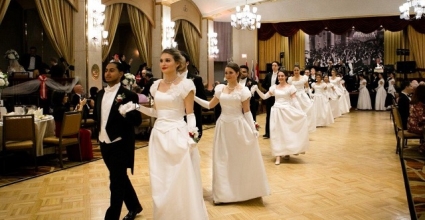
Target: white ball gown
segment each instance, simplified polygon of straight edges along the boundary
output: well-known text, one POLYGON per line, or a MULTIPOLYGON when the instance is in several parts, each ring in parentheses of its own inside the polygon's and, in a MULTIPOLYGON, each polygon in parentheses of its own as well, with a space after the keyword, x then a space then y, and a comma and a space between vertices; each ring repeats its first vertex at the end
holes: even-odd
POLYGON ((387 94, 386 90, 385 92, 384 83, 385 83, 384 79, 380 79, 378 82, 378 86, 376 89, 375 109, 376 110, 386 110, 385 102, 387 94))
POLYGON ((359 94, 358 98, 357 109, 362 110, 370 110, 372 109, 370 95, 368 90, 366 86, 367 85, 367 81, 366 79, 362 79, 359 83, 360 84, 359 89, 359 94))
POLYGON ((315 92, 313 98, 314 96, 314 107, 316 115, 316 126, 327 126, 333 123, 334 123, 334 119, 328 97, 327 96, 327 92, 324 88, 328 89, 326 83, 322 82, 320 84, 316 83, 313 83, 312 86, 315 92))
POLYGON ((188 79, 184 79, 177 85, 172 84, 170 88, 167 92, 161 92, 157 90, 160 80, 155 81, 150 90, 155 102, 156 111, 158 116, 152 129, 149 141, 149 167, 153 201, 154 219, 174 219, 197 220, 208 219, 208 214, 204 203, 202 185, 200 171, 200 158, 198 150, 192 139, 189 136, 189 132, 187 124, 184 120, 185 112, 184 99, 190 91, 196 90, 192 80, 188 79))
POLYGON ((316 120, 313 107, 313 102, 308 96, 305 91, 305 87, 304 86, 307 81, 308 83, 308 77, 304 75, 302 77, 301 75, 299 81, 295 81, 294 82, 293 77, 289 77, 288 80, 288 84, 293 84, 296 89, 297 90, 296 95, 298 101, 303 111, 306 113, 308 122, 308 131, 313 133, 316 129, 316 120))
POLYGON ((336 92, 334 88, 334 85, 330 83, 326 83, 327 87, 326 95, 327 95, 331 109, 333 117, 336 118, 340 117, 341 115, 341 113, 339 105, 339 96, 336 92))
POLYGON ((348 106, 348 112, 351 108, 351 106, 350 95, 348 91, 345 86, 345 80, 342 79, 340 82, 341 82, 341 86, 344 94, 345 96, 346 106, 348 106))
POLYGON ((238 202, 268 195, 270 194, 268 182, 259 146, 258 140, 247 121, 245 119, 242 110, 242 102, 252 96, 247 87, 236 89, 229 94, 222 92, 225 85, 216 85, 214 96, 219 99, 222 110, 220 116, 216 121, 215 134, 213 142, 213 182, 212 189, 214 202, 219 203, 238 202))
POLYGON ((276 89, 276 85, 274 85, 268 90, 275 95, 275 102, 271 109, 270 122, 270 143, 273 156, 280 156, 296 154, 305 152, 309 146, 308 122, 306 113, 300 109, 298 109, 292 105, 292 101, 291 94, 296 93, 297 89, 292 85, 287 86, 282 89, 276 89))
POLYGON ((349 108, 348 103, 346 100, 347 98, 344 92, 344 90, 341 83, 341 78, 339 77, 335 77, 333 80, 332 77, 329 77, 329 81, 333 84, 336 92, 340 97, 339 99, 339 103, 341 114, 344 114, 349 112, 349 108))

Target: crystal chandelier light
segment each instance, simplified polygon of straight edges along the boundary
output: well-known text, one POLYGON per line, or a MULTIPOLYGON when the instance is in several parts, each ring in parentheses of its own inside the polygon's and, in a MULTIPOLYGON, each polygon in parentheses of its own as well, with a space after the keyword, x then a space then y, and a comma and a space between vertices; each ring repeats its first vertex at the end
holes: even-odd
POLYGON ((252 30, 259 29, 261 25, 261 15, 257 15, 256 13, 257 11, 257 7, 253 7, 251 13, 250 6, 246 3, 245 7, 244 5, 242 12, 240 6, 236 6, 236 14, 232 14, 231 17, 231 23, 232 27, 233 27, 239 30, 239 29, 246 30, 252 30))
POLYGON ((415 13, 415 18, 417 19, 421 19, 425 9, 425 0, 407 0, 407 2, 403 4, 399 7, 400 13, 401 13, 400 16, 401 19, 410 20, 410 8, 413 8, 413 10, 415 13))

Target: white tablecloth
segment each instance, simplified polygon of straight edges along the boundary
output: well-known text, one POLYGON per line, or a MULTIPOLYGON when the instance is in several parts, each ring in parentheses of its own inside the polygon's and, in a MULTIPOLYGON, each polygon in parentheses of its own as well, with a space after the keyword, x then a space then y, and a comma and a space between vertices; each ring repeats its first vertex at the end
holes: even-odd
MULTIPOLYGON (((36 146, 36 150, 37 156, 43 156, 44 154, 43 143, 43 139, 44 137, 53 136, 55 135, 55 123, 53 119, 53 116, 46 116, 46 118, 42 119, 35 119, 36 146)), ((2 143, 3 127, 3 122, 0 122, 0 151, 1 151, 3 147, 2 143)))

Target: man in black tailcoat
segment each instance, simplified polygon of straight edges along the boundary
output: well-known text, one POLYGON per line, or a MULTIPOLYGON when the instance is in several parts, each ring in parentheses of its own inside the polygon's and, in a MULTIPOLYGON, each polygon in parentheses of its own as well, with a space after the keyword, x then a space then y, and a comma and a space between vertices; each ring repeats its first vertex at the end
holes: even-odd
MULTIPOLYGON (((272 65, 272 73, 267 73, 267 74, 262 83, 262 88, 267 92, 272 85, 278 84, 277 74, 280 66, 279 62, 273 60, 272 65)), ((266 124, 265 133, 262 138, 270 138, 270 114, 271 108, 274 104, 275 100, 274 96, 272 96, 266 100, 266 124)))
POLYGON ((244 65, 241 65, 240 68, 241 77, 239 81, 239 84, 243 85, 241 86, 246 86, 251 92, 252 96, 250 100, 250 110, 252 114, 254 121, 256 121, 256 116, 259 105, 259 95, 254 91, 256 90, 251 90, 251 89, 253 86, 258 84, 256 81, 248 77, 249 75, 249 70, 248 66, 244 65))
POLYGON ((141 121, 141 114, 138 110, 128 111, 125 115, 121 115, 119 111, 120 106, 128 102, 138 103, 138 98, 137 94, 123 87, 120 81, 124 74, 124 67, 121 63, 111 62, 106 66, 104 78, 108 86, 98 92, 94 110, 94 118, 97 122, 99 130, 99 137, 100 147, 103 159, 109 171, 110 177, 110 189, 111 193, 110 200, 110 205, 105 215, 105 219, 119 219, 123 202, 124 202, 129 212, 124 218, 125 220, 134 219, 143 209, 137 197, 137 195, 131 183, 127 174, 127 169, 130 168, 133 175, 135 148, 135 137, 134 126, 140 125, 141 121))
MULTIPOLYGON (((194 73, 188 71, 188 66, 190 65, 191 59, 190 61, 190 56, 185 52, 184 51, 180 51, 183 57, 185 58, 186 62, 186 68, 180 73, 180 77, 186 78, 192 80, 196 88, 196 92, 195 96, 201 99, 206 100, 207 100, 207 98, 205 92, 205 88, 203 84, 202 78, 194 73)), ((198 129, 199 136, 197 137, 201 138, 202 134, 202 107, 198 104, 195 101, 194 106, 194 112, 196 120, 196 126, 198 129)))

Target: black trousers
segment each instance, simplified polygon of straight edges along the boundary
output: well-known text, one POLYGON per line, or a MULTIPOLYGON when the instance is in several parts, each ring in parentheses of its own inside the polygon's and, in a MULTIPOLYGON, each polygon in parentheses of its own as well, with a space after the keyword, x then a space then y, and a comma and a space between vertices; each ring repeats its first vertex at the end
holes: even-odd
POLYGON ((271 107, 274 105, 275 101, 275 97, 269 97, 266 101, 266 126, 265 131, 266 135, 270 136, 270 117, 271 107))
POLYGON ((109 171, 110 175, 110 189, 111 193, 110 202, 110 206, 107 210, 105 217, 106 220, 117 220, 119 219, 123 202, 124 202, 128 210, 131 211, 139 209, 141 205, 137 197, 137 195, 128 177, 127 172, 126 161, 128 157, 122 147, 122 141, 118 141, 113 143, 108 144, 104 143, 100 143, 100 146, 103 159, 109 171))
POLYGON ((259 105, 259 102, 252 97, 253 98, 250 98, 255 100, 250 100, 250 110, 253 117, 253 119, 256 123, 256 117, 259 105))

